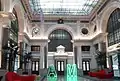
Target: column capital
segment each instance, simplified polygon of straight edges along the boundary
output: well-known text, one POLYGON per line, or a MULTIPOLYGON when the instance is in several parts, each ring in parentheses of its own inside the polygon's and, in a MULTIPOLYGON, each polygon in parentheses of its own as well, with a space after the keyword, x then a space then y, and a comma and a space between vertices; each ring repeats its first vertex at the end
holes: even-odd
POLYGON ((45 47, 45 45, 40 45, 41 48, 45 47))
POLYGON ((42 48, 46 46, 46 44, 40 44, 40 48, 41 46, 42 48))
POLYGON ((43 47, 47 46, 48 42, 43 42, 39 45, 42 47, 43 47))
POLYGON ((7 22, 17 19, 16 18, 14 14, 10 12, 0 11, 0 22, 4 22, 2 23, 7 22))
POLYGON ((81 47, 82 45, 75 43, 74 42, 74 47, 81 47))

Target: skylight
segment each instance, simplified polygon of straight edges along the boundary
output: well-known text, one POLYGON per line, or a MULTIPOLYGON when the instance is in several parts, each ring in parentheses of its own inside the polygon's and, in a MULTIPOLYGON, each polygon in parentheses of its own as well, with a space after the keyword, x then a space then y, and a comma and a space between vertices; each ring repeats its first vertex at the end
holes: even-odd
POLYGON ((47 15, 49 14, 54 15, 89 15, 94 8, 95 7, 99 5, 100 5, 101 1, 100 3, 100 0, 29 0, 29 1, 32 11, 33 14, 40 14, 42 12, 47 15))

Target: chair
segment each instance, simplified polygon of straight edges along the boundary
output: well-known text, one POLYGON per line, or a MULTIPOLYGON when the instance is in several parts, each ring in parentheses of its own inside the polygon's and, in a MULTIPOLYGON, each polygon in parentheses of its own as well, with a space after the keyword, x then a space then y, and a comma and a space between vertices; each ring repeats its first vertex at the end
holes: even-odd
POLYGON ((101 70, 97 72, 91 72, 87 73, 90 75, 88 76, 95 77, 102 79, 111 78, 113 77, 113 73, 112 72, 108 73, 107 74, 105 70, 101 70))
POLYGON ((7 72, 6 77, 6 81, 34 81, 36 77, 32 75, 30 76, 26 75, 28 76, 21 76, 16 73, 12 72, 7 72))

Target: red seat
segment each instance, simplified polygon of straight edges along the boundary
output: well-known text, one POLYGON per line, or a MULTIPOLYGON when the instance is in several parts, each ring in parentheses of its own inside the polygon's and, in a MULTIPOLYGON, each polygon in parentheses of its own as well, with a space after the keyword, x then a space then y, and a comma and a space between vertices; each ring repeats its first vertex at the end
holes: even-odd
POLYGON ((21 76, 21 80, 22 79, 21 81, 33 81, 35 80, 35 76, 21 76))
POLYGON ((21 76, 16 73, 12 72, 7 72, 6 77, 6 81, 34 81, 36 77, 34 76, 21 76))
POLYGON ((101 70, 97 72, 91 72, 87 73, 89 74, 89 76, 94 77, 101 78, 99 79, 112 78, 113 77, 113 73, 112 72, 108 73, 107 74, 105 70, 101 70))

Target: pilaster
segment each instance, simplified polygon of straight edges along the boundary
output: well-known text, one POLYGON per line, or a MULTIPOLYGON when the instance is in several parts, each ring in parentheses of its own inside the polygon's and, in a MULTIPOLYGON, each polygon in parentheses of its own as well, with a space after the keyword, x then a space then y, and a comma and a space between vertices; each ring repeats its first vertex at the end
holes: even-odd
POLYGON ((81 46, 77 46, 77 59, 78 63, 76 64, 78 64, 78 68, 81 69, 82 69, 82 57, 81 53, 82 55, 81 50, 81 46))
POLYGON ((77 67, 80 69, 82 69, 82 57, 81 48, 81 44, 78 42, 74 41, 74 46, 75 46, 77 50, 76 49, 77 61, 77 67))
POLYGON ((44 69, 44 47, 46 46, 40 46, 40 69, 44 69))
POLYGON ((90 52, 92 59, 91 57, 90 65, 90 69, 96 69, 97 67, 97 63, 95 57, 95 51, 96 51, 94 46, 92 45, 91 44, 90 52))
POLYGON ((3 35, 2 28, 3 30, 1 23, 0 26, 0 69, 1 67, 2 55, 2 39, 3 35))
MULTIPOLYGON (((6 58, 3 58, 3 61, 2 58, 3 57, 5 56, 3 55, 2 54, 2 48, 3 34, 3 28, 8 28, 9 30, 10 26, 9 26, 11 21, 16 19, 14 15, 10 12, 0 11, 0 68, 4 68, 5 69, 4 65, 5 67, 4 61, 5 63, 4 59, 6 58), (2 62, 3 62, 3 63, 2 64, 2 62)), ((9 1, 8 0, 8 2, 9 2, 9 1)), ((8 6, 9 6, 9 5, 8 4, 8 6)))

